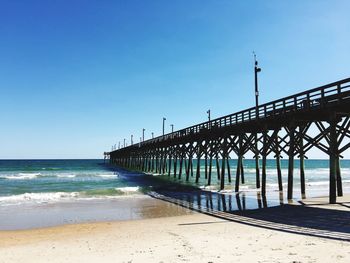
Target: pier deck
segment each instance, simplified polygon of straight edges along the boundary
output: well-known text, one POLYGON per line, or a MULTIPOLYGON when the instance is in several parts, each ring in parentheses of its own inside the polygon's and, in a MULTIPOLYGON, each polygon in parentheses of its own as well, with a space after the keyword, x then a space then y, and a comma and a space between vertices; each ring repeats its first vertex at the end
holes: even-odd
POLYGON ((280 161, 282 154, 288 155, 288 199, 293 199, 294 161, 297 157, 300 161, 300 173, 301 195, 305 196, 305 181, 304 160, 308 151, 313 148, 317 148, 329 156, 329 203, 335 203, 337 195, 343 196, 342 186, 341 171, 339 160, 344 152, 350 148, 350 78, 342 80, 296 94, 238 112, 182 129, 113 151, 104 153, 110 158, 110 163, 129 169, 134 169, 146 172, 161 173, 181 179, 184 173, 184 179, 188 181, 190 176, 195 176, 197 183, 200 176, 200 162, 194 167, 194 159, 205 161, 205 177, 208 185, 212 184, 213 160, 221 189, 225 188, 225 180, 232 181, 229 161, 230 155, 235 154, 238 160, 236 169, 235 184, 235 191, 239 192, 239 187, 244 181, 243 157, 249 152, 254 153, 256 168, 256 187, 261 188, 261 192, 264 196, 266 192, 266 159, 271 154, 276 160, 278 187, 279 191, 283 191, 280 161), (260 169, 259 158, 262 160, 260 169))

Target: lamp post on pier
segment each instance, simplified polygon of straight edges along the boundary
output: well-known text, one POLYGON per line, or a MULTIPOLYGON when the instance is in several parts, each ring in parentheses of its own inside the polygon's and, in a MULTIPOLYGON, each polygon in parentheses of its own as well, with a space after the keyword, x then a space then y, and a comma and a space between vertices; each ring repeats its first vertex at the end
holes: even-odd
POLYGON ((164 116, 163 119, 163 137, 165 133, 165 122, 166 118, 164 116))
POLYGON ((210 126, 212 125, 210 124, 211 118, 211 110, 209 109, 207 110, 208 118, 208 128, 212 128, 210 126))
POLYGON ((126 139, 124 137, 124 148, 126 145, 126 139))
POLYGON ((256 114, 256 118, 259 119, 259 112, 258 106, 259 108, 259 103, 258 98, 259 100, 258 82, 258 73, 261 72, 261 68, 258 67, 258 61, 257 61, 255 52, 253 52, 254 56, 254 67, 255 85, 255 99, 256 105, 255 110, 256 114))
POLYGON ((142 141, 144 141, 144 138, 145 128, 143 128, 142 133, 142 141))
POLYGON ((151 136, 152 134, 152 140, 154 137, 154 133, 152 131, 151 136))
POLYGON ((131 135, 131 145, 133 145, 133 135, 131 135))
MULTIPOLYGON (((255 103, 256 101, 255 112, 256 120, 259 120, 259 103, 258 98, 259 100, 258 81, 258 73, 261 72, 261 68, 258 67, 258 61, 257 61, 255 52, 253 52, 254 56, 254 67, 255 87, 255 103)), ((256 188, 260 188, 260 177, 259 158, 258 143, 258 137, 257 132, 254 137, 254 142, 255 150, 254 154, 256 170, 256 188)))
POLYGON ((120 149, 120 140, 118 143, 118 149, 120 149))

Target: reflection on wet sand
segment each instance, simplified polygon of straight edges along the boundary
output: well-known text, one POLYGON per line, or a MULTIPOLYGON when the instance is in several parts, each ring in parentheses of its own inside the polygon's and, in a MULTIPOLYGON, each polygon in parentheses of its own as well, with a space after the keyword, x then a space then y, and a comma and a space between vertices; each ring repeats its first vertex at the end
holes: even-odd
POLYGON ((154 197, 172 202, 187 208, 201 212, 218 211, 226 212, 241 211, 283 205, 285 201, 283 197, 283 192, 277 192, 273 193, 268 197, 262 194, 258 191, 255 196, 254 192, 248 193, 244 192, 234 193, 228 193, 214 192, 202 190, 191 190, 181 191, 166 190, 162 189, 151 192, 148 194, 154 197))
POLYGON ((149 194, 154 197, 183 207, 227 220, 253 226, 296 234, 319 237, 337 240, 350 241, 350 227, 348 223, 350 219, 350 213, 345 209, 349 207, 349 198, 343 202, 327 208, 314 205, 309 205, 305 204, 299 205, 291 205, 283 197, 283 193, 276 193, 271 196, 265 196, 258 192, 254 195, 246 193, 230 194, 226 193, 202 191, 175 192, 164 191, 150 192, 149 194), (341 205, 341 209, 336 205, 341 205))

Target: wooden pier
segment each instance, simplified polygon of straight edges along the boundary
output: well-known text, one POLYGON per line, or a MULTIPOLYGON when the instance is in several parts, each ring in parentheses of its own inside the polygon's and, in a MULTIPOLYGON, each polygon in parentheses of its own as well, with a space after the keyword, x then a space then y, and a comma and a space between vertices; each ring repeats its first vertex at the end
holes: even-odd
POLYGON ((212 184, 215 169, 220 189, 224 189, 226 181, 234 182, 236 193, 244 182, 243 160, 248 151, 255 156, 256 187, 261 189, 262 196, 266 194, 266 161, 269 156, 275 158, 277 171, 278 190, 283 191, 282 177, 280 159, 285 154, 288 158, 288 176, 287 195, 288 199, 293 199, 294 163, 297 158, 300 162, 300 175, 301 194, 305 197, 305 180, 304 161, 310 149, 316 148, 329 156, 329 203, 335 203, 337 196, 343 196, 340 160, 344 152, 350 148, 350 84, 350 78, 342 80, 251 108, 176 131, 116 150, 109 152, 105 152, 105 156, 110 158, 110 163, 124 168, 147 172, 163 174, 188 181, 190 176, 194 176, 197 183, 201 175, 200 170, 200 160, 204 160, 205 166, 204 176, 208 185, 212 184), (232 169, 229 165, 229 157, 234 154, 237 158, 236 176, 234 180, 231 175, 232 169), (261 167, 259 167, 259 158, 261 158, 261 167))

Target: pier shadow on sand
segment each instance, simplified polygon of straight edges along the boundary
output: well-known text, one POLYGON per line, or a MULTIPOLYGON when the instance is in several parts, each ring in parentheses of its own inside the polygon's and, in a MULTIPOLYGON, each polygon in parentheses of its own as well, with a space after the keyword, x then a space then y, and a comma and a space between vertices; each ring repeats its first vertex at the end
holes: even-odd
MULTIPOLYGON (((132 172, 123 171, 123 177, 127 177, 128 182, 142 187, 149 196, 178 205, 185 208, 229 221, 267 229, 309 236, 346 241, 350 242, 350 202, 340 202, 330 207, 325 203, 317 203, 309 204, 295 201, 292 205, 286 200, 282 193, 278 192, 270 192, 267 197, 262 196, 259 191, 241 192, 237 194, 233 192, 213 192, 200 189, 192 185, 185 185, 172 181, 166 180, 153 176, 132 172)), ((212 222, 204 222, 200 224, 208 224, 212 222)))
POLYGON ((346 241, 350 242, 350 202, 339 203, 330 208, 326 206, 312 206, 300 204, 289 204, 284 202, 283 197, 278 200, 269 201, 257 194, 255 198, 242 194, 211 192, 200 190, 178 189, 175 192, 170 189, 155 189, 155 191, 150 192, 149 195, 155 198, 165 201, 202 213, 212 216, 230 221, 262 228, 303 235, 346 241), (334 206, 340 206, 342 210, 334 209, 334 206))

